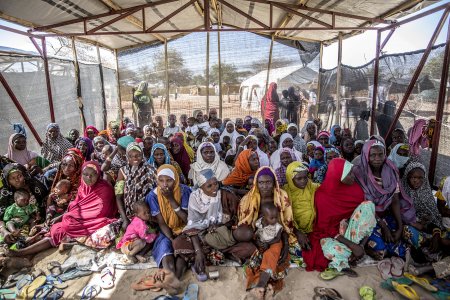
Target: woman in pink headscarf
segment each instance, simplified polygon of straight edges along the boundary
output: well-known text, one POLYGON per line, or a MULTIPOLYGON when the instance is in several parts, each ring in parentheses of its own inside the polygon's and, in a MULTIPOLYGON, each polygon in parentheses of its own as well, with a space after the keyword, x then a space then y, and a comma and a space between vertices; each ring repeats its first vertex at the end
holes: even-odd
POLYGON ((271 120, 273 125, 278 119, 279 117, 278 103, 279 105, 279 97, 277 93, 277 84, 274 82, 270 83, 270 84, 268 89, 261 101, 261 111, 263 112, 264 120, 269 119, 271 120))

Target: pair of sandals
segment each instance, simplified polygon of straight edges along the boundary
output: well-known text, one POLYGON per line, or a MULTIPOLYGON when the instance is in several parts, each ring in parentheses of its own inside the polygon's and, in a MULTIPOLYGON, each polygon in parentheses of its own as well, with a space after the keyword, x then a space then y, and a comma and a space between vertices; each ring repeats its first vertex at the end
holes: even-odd
POLYGON ((385 280, 392 277, 400 277, 403 275, 403 271, 405 263, 401 258, 397 257, 391 257, 393 258, 388 258, 384 259, 379 262, 378 261, 377 267, 380 273, 381 277, 385 280))
POLYGON ((358 274, 353 270, 349 268, 345 268, 340 271, 334 268, 327 268, 327 269, 319 274, 319 277, 324 280, 327 281, 329 281, 336 278, 336 277, 345 275, 352 278, 358 277, 358 274))
POLYGON ((32 275, 27 275, 17 282, 16 287, 17 292, 16 299, 52 299, 54 300, 59 299, 63 296, 64 292, 59 288, 55 287, 55 281, 53 277, 49 276, 40 275, 33 279, 32 275))

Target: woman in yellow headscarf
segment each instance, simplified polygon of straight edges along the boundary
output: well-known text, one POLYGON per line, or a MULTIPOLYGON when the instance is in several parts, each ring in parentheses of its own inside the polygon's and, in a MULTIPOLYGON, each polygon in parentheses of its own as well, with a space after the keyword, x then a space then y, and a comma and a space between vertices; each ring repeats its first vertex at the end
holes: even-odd
POLYGON ((145 200, 149 206, 153 217, 157 219, 161 231, 154 243, 152 254, 158 266, 175 273, 178 279, 181 277, 183 270, 180 266, 184 265, 184 260, 180 257, 175 258, 173 254, 174 252, 172 245, 173 239, 182 232, 182 230, 187 223, 187 214, 189 199, 192 190, 187 186, 179 183, 179 177, 175 167, 169 164, 164 164, 157 169, 157 187, 147 195, 145 200))
POLYGON ((283 188, 287 193, 292 206, 294 228, 294 232, 302 249, 309 249, 310 245, 306 234, 312 232, 316 213, 314 203, 314 194, 321 184, 313 183, 308 177, 308 167, 301 162, 295 161, 288 165, 286 172, 287 185, 286 183, 283 188))

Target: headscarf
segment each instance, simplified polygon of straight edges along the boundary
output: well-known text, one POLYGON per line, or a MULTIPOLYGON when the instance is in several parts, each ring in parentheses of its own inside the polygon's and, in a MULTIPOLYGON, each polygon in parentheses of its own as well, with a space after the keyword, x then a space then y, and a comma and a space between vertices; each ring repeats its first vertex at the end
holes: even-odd
POLYGON ((59 166, 57 172, 53 181, 52 190, 60 180, 65 179, 69 180, 71 184, 71 190, 76 192, 80 184, 81 177, 82 167, 85 161, 79 149, 73 148, 69 149, 68 153, 64 156, 62 160, 70 159, 75 165, 74 175, 70 178, 64 175, 62 168, 62 162, 59 166), (77 151, 73 151, 76 149, 77 151))
POLYGON ((411 198, 407 195, 405 193, 400 183, 399 175, 393 162, 388 159, 386 159, 382 167, 381 176, 383 182, 383 186, 380 186, 377 182, 369 164, 369 157, 370 149, 375 146, 381 146, 385 152, 386 151, 383 144, 374 140, 371 140, 366 142, 362 150, 359 164, 355 165, 354 172, 356 179, 365 193, 365 198, 375 203, 377 213, 378 212, 383 212, 391 206, 392 198, 399 187, 400 191, 399 195, 400 201, 402 220, 408 224, 415 222, 415 213, 413 204, 411 198))
POLYGON ((77 149, 81 141, 85 142, 87 146, 87 149, 85 154, 84 155, 85 162, 86 161, 90 161, 91 159, 91 155, 94 150, 94 148, 92 142, 89 138, 85 137, 79 137, 75 143, 75 146, 77 149))
POLYGON ((321 136, 325 136, 329 138, 330 138, 330 133, 329 133, 326 131, 321 131, 317 136, 318 141, 321 136))
MULTIPOLYGON (((275 169, 278 169, 281 165, 280 154, 281 156, 281 151, 283 148, 283 143, 286 139, 290 139, 293 140, 292 135, 288 133, 283 133, 280 138, 278 146, 278 149, 271 155, 270 159, 271 167, 275 169)), ((292 150, 294 154, 294 159, 292 160, 302 161, 302 154, 294 148, 292 150)))
POLYGON ((355 148, 356 146, 356 145, 360 144, 364 145, 365 141, 361 140, 356 140, 354 143, 355 148))
POLYGON ((263 128, 261 121, 257 118, 252 118, 251 120, 251 124, 254 125, 258 125, 257 129, 258 128, 263 128))
POLYGON ((117 139, 112 133, 112 128, 116 128, 120 129, 120 123, 117 121, 110 121, 108 125, 108 130, 109 142, 114 145, 117 144, 117 139))
POLYGON ((156 162, 154 156, 154 152, 158 149, 159 149, 163 150, 165 157, 164 165, 165 164, 171 164, 170 154, 164 144, 158 143, 157 143, 153 145, 151 152, 150 158, 148 159, 148 163, 154 167, 155 168, 157 168, 156 162))
POLYGON ((276 123, 275 134, 273 135, 278 135, 282 134, 286 132, 288 127, 288 123, 287 121, 283 119, 278 119, 276 123), (277 124, 278 122, 278 126, 277 124))
POLYGON ((287 194, 292 204, 293 217, 294 221, 294 226, 303 233, 310 233, 313 229, 313 223, 316 215, 314 203, 314 196, 317 189, 319 188, 320 184, 314 183, 308 178, 308 182, 304 189, 301 189, 294 185, 293 179, 298 173, 303 171, 308 172, 308 166, 304 165, 302 162, 294 161, 287 167, 286 174, 287 183, 283 187, 287 194))
POLYGON ((183 141, 183 145, 185 148, 189 156, 191 162, 195 161, 194 160, 195 153, 194 151, 187 141, 187 134, 183 132, 178 132, 173 135, 176 137, 178 137, 182 139, 183 141))
POLYGON ((12 126, 13 124, 13 129, 15 133, 22 134, 26 138, 27 136, 26 129, 24 125, 20 123, 13 123, 12 126))
POLYGON ((273 201, 279 212, 280 222, 284 230, 289 236, 289 240, 290 244, 295 244, 297 240, 293 232, 292 208, 286 192, 280 188, 274 172, 270 167, 260 167, 255 175, 255 182, 252 189, 241 199, 238 211, 238 225, 247 225, 255 228, 255 224, 259 216, 261 197, 257 182, 258 178, 263 175, 270 175, 274 180, 274 190, 273 201))
POLYGON ((294 138, 293 136, 294 146, 294 148, 298 151, 302 153, 305 153, 306 151, 306 143, 304 139, 300 136, 300 132, 298 131, 298 127, 296 124, 292 123, 290 123, 287 128, 287 131, 289 131, 289 128, 294 127, 297 129, 297 134, 294 138))
MULTIPOLYGON (((144 160, 137 166, 132 166, 128 163, 122 168, 125 178, 124 197, 125 211, 127 216, 131 216, 134 214, 133 210, 133 206, 135 202, 141 201, 145 201, 146 196, 154 187, 156 183, 156 178, 155 171, 154 167, 148 164, 144 160)), ((129 153, 133 150, 138 151, 142 153, 142 150, 138 143, 132 142, 127 146, 126 151, 127 158, 129 157, 129 153)))
POLYGON ((108 130, 102 130, 98 132, 98 136, 107 136, 105 137, 109 138, 109 135, 108 130))
POLYGON ((96 143, 100 141, 102 141, 106 144, 104 145, 109 145, 109 143, 103 136, 99 135, 95 137, 94 138, 92 141, 93 146, 95 146, 96 143))
POLYGON ((274 133, 275 128, 273 122, 273 120, 271 119, 266 119, 265 122, 266 127, 265 125, 265 127, 267 130, 270 136, 272 136, 273 131, 274 133), (268 125, 268 129, 267 127, 268 125))
POLYGON ((234 122, 230 121, 228 121, 225 126, 225 128, 222 133, 220 137, 219 143, 223 143, 223 139, 225 136, 229 136, 230 138, 231 147, 234 148, 235 146, 235 138, 240 135, 236 130, 234 122), (232 124, 233 126, 233 132, 229 134, 226 128, 228 124, 232 124))
POLYGON ((270 165, 270 161, 268 155, 259 148, 258 140, 257 136, 250 134, 247 136, 249 137, 257 142, 257 147, 256 151, 258 155, 259 161, 259 165, 262 166, 268 166, 270 165))
POLYGON ((294 152, 292 149, 288 148, 282 148, 279 153, 280 157, 280 165, 275 171, 277 178, 278 181, 280 186, 284 186, 287 182, 286 175, 286 171, 287 167, 282 164, 281 161, 281 154, 284 153, 289 153, 292 159, 292 161, 296 161, 296 157, 294 152))
POLYGON ((307 126, 311 124, 315 126, 316 130, 315 130, 317 134, 317 125, 313 122, 315 121, 310 120, 308 121, 306 121, 304 125, 299 134, 301 135, 301 137, 306 141, 304 142, 309 142, 311 140, 311 136, 310 135, 307 131, 307 126))
POLYGON ((180 149, 179 153, 175 154, 172 151, 172 155, 174 159, 180 166, 184 176, 187 178, 189 173, 191 161, 183 142, 180 138, 176 137, 172 137, 170 140, 171 143, 175 143, 179 145, 180 149))
POLYGON ((335 130, 337 129, 341 129, 340 125, 336 124, 332 126, 330 132, 330 136, 329 143, 335 145, 333 144, 337 143, 337 137, 335 135, 335 130))
POLYGON ((218 181, 222 181, 228 176, 230 172, 228 167, 225 162, 221 161, 219 156, 216 151, 214 145, 210 142, 205 142, 200 144, 197 150, 197 161, 191 164, 190 177, 193 181, 194 186, 200 183, 198 181, 202 170, 209 169, 213 171, 214 175, 218 181), (205 147, 212 147, 215 152, 215 157, 213 162, 209 164, 205 162, 201 153, 205 147))
POLYGON ((420 147, 425 148, 427 148, 429 143, 426 133, 424 129, 427 125, 427 121, 424 119, 419 119, 414 122, 414 124, 409 133, 408 139, 410 147, 410 152, 411 156, 418 156, 420 153, 420 147))
POLYGON ((10 159, 22 165, 27 165, 30 161, 38 156, 38 154, 33 151, 29 151, 25 146, 25 150, 19 150, 15 149, 14 144, 15 140, 21 137, 23 137, 26 139, 25 135, 18 133, 14 133, 16 134, 12 134, 9 138, 8 151, 6 156, 10 159))
POLYGON ((41 153, 44 158, 48 160, 52 163, 59 162, 66 153, 67 149, 72 148, 72 144, 66 139, 62 135, 60 131, 59 125, 55 123, 50 123, 47 127, 46 133, 46 138, 41 149, 41 153), (48 131, 53 128, 58 129, 58 136, 53 140, 48 137, 48 131))
POLYGON ((91 125, 89 126, 87 126, 84 131, 84 136, 85 138, 89 138, 88 133, 89 130, 92 130, 94 132, 95 136, 98 136, 99 132, 98 129, 95 129, 97 128, 91 125))
POLYGON ((320 241, 324 238, 333 238, 339 233, 340 223, 342 220, 350 218, 354 211, 364 200, 364 193, 360 186, 356 182, 351 185, 347 185, 341 182, 342 174, 346 160, 341 158, 336 158, 330 162, 327 175, 321 186, 317 189, 314 197, 315 201, 316 216, 313 227, 313 232, 308 236, 311 244, 311 250, 303 250, 302 255, 307 265, 306 270, 311 271, 315 270, 322 271, 328 267, 329 261, 324 257, 320 241))
MULTIPOLYGON (((222 222, 223 214, 221 199, 221 190, 219 189, 215 197, 211 197, 205 194, 201 188, 199 188, 190 194, 188 213, 188 221, 187 225, 182 231, 185 232, 191 230, 197 231, 207 229, 212 224, 218 224, 222 222)), ((205 182, 214 177, 214 173, 209 169, 201 170, 201 175, 200 186, 201 187, 205 182)))
POLYGON ((251 124, 246 124, 245 122, 250 119, 251 122, 252 118, 251 116, 246 116, 243 121, 244 121, 243 128, 245 128, 247 131, 248 132, 250 131, 252 127, 251 128, 251 124))
POLYGON ((371 135, 369 138, 369 140, 374 140, 378 141, 384 145, 386 148, 386 143, 384 138, 382 136, 378 135, 371 135))
MULTIPOLYGON (((156 192, 161 215, 167 225, 176 235, 180 234, 186 224, 183 221, 176 213, 172 207, 171 207, 169 199, 166 198, 162 192, 159 186, 156 187, 156 192)), ((174 189, 173 193, 175 202, 179 205, 181 205, 181 200, 182 196, 180 184, 179 176, 175 167, 169 164, 163 164, 158 168, 157 173, 157 177, 164 175, 164 170, 170 170, 174 176, 174 189)))
POLYGON ((409 152, 409 147, 407 144, 399 143, 400 144, 396 144, 391 151, 389 157, 388 155, 388 159, 392 161, 398 169, 399 169, 403 168, 410 158, 408 157, 410 156, 402 156, 397 153, 397 152, 400 148, 404 149, 408 149, 409 152))
POLYGON ((450 176, 446 177, 443 178, 440 183, 439 188, 435 196, 438 200, 445 201, 447 204, 447 206, 450 206, 450 176))
POLYGON ((224 185, 232 185, 243 186, 247 185, 248 179, 253 175, 257 172, 252 170, 249 163, 249 159, 252 154, 257 153, 250 149, 247 149, 240 152, 235 162, 235 167, 229 175, 222 181, 224 185))
POLYGON ((424 165, 422 163, 413 161, 407 165, 404 175, 402 179, 402 184, 406 194, 410 196, 413 202, 416 211, 416 215, 419 221, 424 220, 430 220, 430 223, 440 228, 440 229, 444 229, 442 222, 442 217, 437 207, 436 202, 431 189, 428 179, 427 172, 424 165), (424 180, 422 186, 415 190, 410 187, 408 181, 408 174, 415 169, 421 169, 424 173, 424 180))
POLYGON ((123 136, 117 140, 117 144, 123 148, 126 149, 129 144, 136 141, 135 140, 132 136, 123 136))

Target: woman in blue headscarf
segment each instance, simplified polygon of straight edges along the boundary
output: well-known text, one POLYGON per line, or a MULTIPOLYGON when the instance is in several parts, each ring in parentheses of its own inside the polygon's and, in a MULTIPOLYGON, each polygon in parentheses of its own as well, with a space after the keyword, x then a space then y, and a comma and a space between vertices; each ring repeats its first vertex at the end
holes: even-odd
POLYGON ((342 136, 341 135, 341 126, 336 124, 331 127, 330 133, 331 135, 329 141, 330 144, 336 146, 340 146, 342 136))
POLYGON ((156 169, 165 164, 169 164, 175 167, 176 170, 179 175, 180 179, 180 183, 185 183, 186 181, 180 166, 174 159, 171 159, 171 157, 165 145, 164 145, 160 143, 157 143, 153 145, 151 152, 150 158, 148 159, 148 163, 154 167, 156 169))

